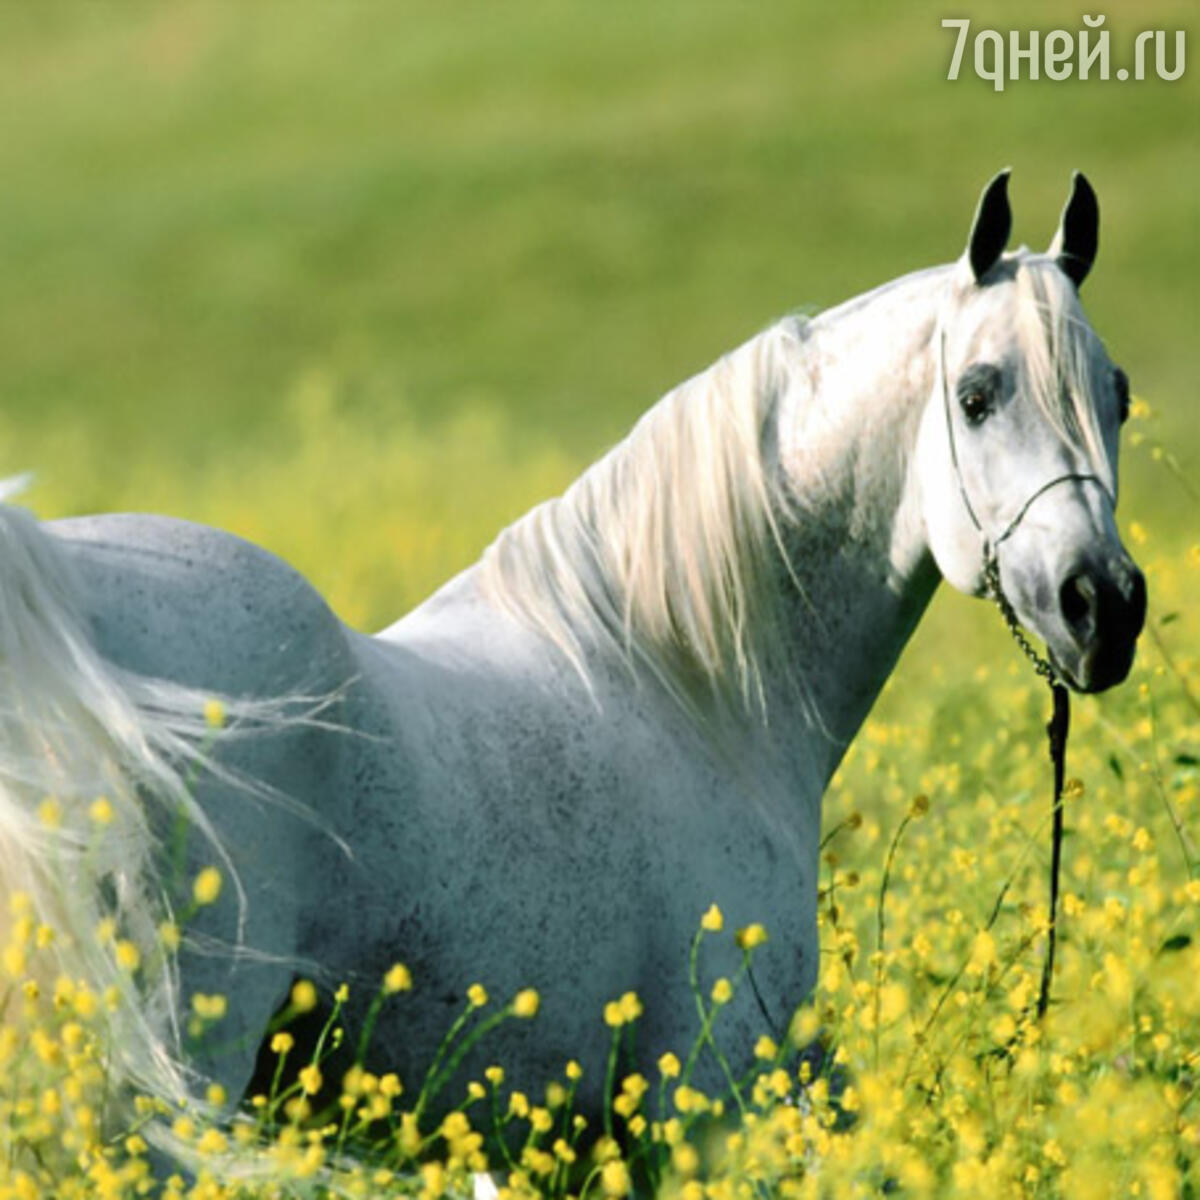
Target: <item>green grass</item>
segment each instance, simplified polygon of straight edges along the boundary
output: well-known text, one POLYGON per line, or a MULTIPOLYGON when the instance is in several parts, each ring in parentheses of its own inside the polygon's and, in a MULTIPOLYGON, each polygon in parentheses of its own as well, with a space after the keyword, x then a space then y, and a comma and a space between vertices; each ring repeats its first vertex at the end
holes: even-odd
MULTIPOLYGON (((823 307, 900 273, 959 253, 979 186, 1002 164, 1015 165, 1016 238, 1038 245, 1050 237, 1072 165, 1089 170, 1104 202, 1104 251, 1087 296, 1097 326, 1196 456, 1184 391, 1197 374, 1194 196, 1200 169, 1193 129, 1196 84, 1028 83, 996 96, 982 80, 945 81, 950 44, 939 7, 690 5, 295 4, 185 0, 172 4, 6 6, 0 14, 0 178, 0 391, 5 417, 32 440, 4 446, 3 462, 54 476, 59 438, 82 438, 97 462, 89 488, 52 506, 109 507, 113 461, 133 492, 139 471, 183 467, 175 511, 193 510, 191 469, 248 441, 265 456, 287 422, 287 399, 298 378, 316 366, 337 378, 339 417, 368 424, 400 409, 429 426, 466 407, 498 410, 517 435, 555 441, 582 463, 615 438, 664 390, 791 307, 823 307)), ((1156 4, 1138 23, 1176 28, 1187 6, 1156 4)), ((1018 25, 1016 10, 995 7, 993 24, 1018 25)), ((1079 14, 1056 4, 1062 23, 1075 29, 1079 14)), ((1038 26, 1056 24, 1038 5, 1038 26)))

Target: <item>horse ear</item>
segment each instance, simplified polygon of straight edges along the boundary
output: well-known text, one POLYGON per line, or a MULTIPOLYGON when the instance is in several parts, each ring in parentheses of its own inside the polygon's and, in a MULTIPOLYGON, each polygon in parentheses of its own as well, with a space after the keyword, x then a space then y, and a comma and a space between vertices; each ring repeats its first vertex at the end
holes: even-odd
POLYGON ((997 262, 1005 248, 1011 231, 1012 217, 1007 191, 1010 168, 1004 168, 988 183, 981 196, 975 215, 968 241, 967 256, 976 283, 981 283, 984 277, 997 262))
POLYGON ((1072 280, 1078 290, 1090 271, 1096 256, 1098 244, 1099 209, 1095 192, 1082 172, 1077 170, 1073 173, 1071 193, 1062 214, 1059 228, 1048 251, 1049 255, 1055 257, 1060 267, 1072 280))

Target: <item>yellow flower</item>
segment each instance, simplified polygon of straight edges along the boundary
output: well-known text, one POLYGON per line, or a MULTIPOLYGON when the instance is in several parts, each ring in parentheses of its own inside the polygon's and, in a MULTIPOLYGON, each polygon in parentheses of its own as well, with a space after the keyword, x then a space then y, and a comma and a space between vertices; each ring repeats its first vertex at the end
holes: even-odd
POLYGON ((220 871, 214 866, 210 866, 201 870, 196 877, 193 886, 193 896, 196 904, 203 906, 213 904, 219 897, 222 885, 222 877, 220 871))
POLYGON ((211 1083, 206 1090, 206 1099, 209 1104, 215 1107, 219 1107, 225 1104, 227 1099, 226 1089, 218 1083, 211 1083))
POLYGON ((973 974, 981 974, 997 962, 997 950, 994 938, 988 930, 980 930, 975 937, 968 966, 968 970, 973 974))
POLYGON ((488 1002, 488 994, 485 988, 479 983, 475 983, 470 986, 467 991, 467 998, 471 1007, 478 1008, 485 1006, 488 1002))
POLYGON ((606 1196, 618 1198, 628 1195, 631 1189, 631 1182, 629 1172, 625 1163, 619 1159, 612 1159, 604 1164, 601 1170, 601 1187, 606 1196))
POLYGON ((582 1076, 582 1066, 575 1060, 573 1059, 568 1061, 565 1068, 565 1074, 569 1081, 578 1081, 582 1076))
POLYGON ((117 942, 115 949, 115 955, 117 962, 123 969, 131 972, 137 969, 140 964, 141 956, 138 948, 133 942, 123 939, 117 942))
POLYGON ((443 1164, 432 1160, 421 1165, 420 1169, 423 1185, 421 1196, 429 1200, 435 1200, 445 1194, 446 1188, 445 1168, 443 1164))
POLYGON ((733 995, 733 986, 727 978, 721 977, 714 983, 711 994, 711 997, 715 1005, 723 1005, 729 1002, 733 995))
POLYGON ((695 1173, 699 1166, 699 1156, 695 1148, 684 1141, 673 1148, 671 1156, 672 1165, 677 1172, 683 1175, 689 1176, 695 1173))
POLYGON ((466 1114, 460 1111, 453 1111, 444 1118, 440 1131, 443 1138, 450 1142, 456 1142, 468 1135, 471 1131, 470 1121, 466 1114))
POLYGON ((703 915, 701 919, 701 928, 708 932, 719 932, 723 929, 724 920, 723 915, 719 907, 714 902, 703 915))
POLYGON ((383 990, 385 994, 393 994, 403 991, 409 991, 412 987, 412 979, 411 974, 407 966, 401 963, 396 963, 385 974, 383 982, 383 990))
POLYGON ((406 1155, 412 1156, 420 1149, 421 1139, 417 1118, 414 1113, 406 1112, 401 1115, 400 1127, 397 1133, 397 1141, 400 1148, 406 1155))
POLYGON ((39 805, 37 811, 38 820, 46 827, 52 829, 60 828, 62 821, 62 810, 61 805, 55 797, 46 797, 39 805))
POLYGON ((681 1063, 677 1056, 671 1052, 666 1052, 658 1058, 658 1069, 665 1078, 674 1078, 678 1077, 681 1071, 681 1063))
POLYGON ((318 1002, 318 993, 316 987, 310 980, 300 979, 292 987, 290 998, 292 1007, 299 1013, 308 1012, 315 1008, 318 1002))
POLYGON ((334 999, 337 1004, 341 1005, 346 1003, 349 998, 349 985, 343 982, 339 985, 334 994, 334 999))
POLYGON ((226 1138, 219 1130, 209 1127, 202 1135, 196 1143, 197 1150, 205 1154, 222 1154, 228 1147, 228 1143, 226 1138))
POLYGON ((281 1055, 287 1054, 294 1046, 294 1038, 290 1033, 283 1031, 275 1034, 272 1038, 270 1045, 271 1052, 281 1055))
POLYGON ((181 935, 179 927, 173 921, 163 921, 158 928, 159 940, 168 951, 177 951, 181 943, 181 935))
POLYGON ((304 1093, 308 1095, 315 1095, 322 1087, 323 1079, 320 1069, 316 1064, 309 1064, 300 1071, 298 1078, 304 1093))
POLYGON ((767 942, 768 938, 767 932, 764 926, 758 923, 754 923, 736 932, 736 941, 739 947, 746 951, 750 951, 767 942))
POLYGON ((687 1085, 683 1085, 674 1090, 673 1101, 677 1110, 682 1113, 687 1113, 691 1111, 702 1112, 708 1107, 708 1099, 703 1093, 687 1085))
POLYGON ((97 825, 104 826, 111 824, 115 816, 115 811, 111 802, 106 797, 102 796, 94 800, 89 808, 90 819, 97 825))
POLYGON ((1007 1046, 1015 1038, 1017 1031, 1017 1025, 1012 1016, 1006 1013, 1002 1013, 993 1019, 990 1025, 990 1032, 994 1041, 1001 1046, 1007 1046))
POLYGON ((509 1112, 513 1115, 519 1118, 524 1118, 529 1115, 530 1107, 527 1096, 523 1092, 515 1091, 510 1096, 509 1112))
POLYGON ((538 992, 530 987, 519 992, 514 999, 512 1005, 513 1014, 518 1018, 530 1019, 537 1015, 540 1004, 540 998, 538 992))
MULTIPOLYGON (((791 1082, 787 1072, 782 1068, 776 1068, 767 1078, 767 1085, 776 1096, 781 1099, 786 1098, 791 1090, 791 1082)), ((847 1088, 847 1095, 853 1089, 847 1088)))
POLYGON ((634 992, 630 991, 623 994, 618 1001, 624 1022, 628 1023, 636 1020, 643 1014, 643 1007, 639 998, 634 992))
POLYGON ((220 729, 225 725, 227 716, 225 707, 221 700, 211 697, 204 705, 204 718, 207 725, 210 729, 220 729))
POLYGON ((554 1170, 556 1165, 554 1157, 546 1152, 529 1145, 522 1153, 522 1161, 535 1175, 544 1177, 550 1175, 554 1170))
POLYGON ((211 994, 195 993, 192 998, 193 1011, 203 1019, 213 1021, 221 1019, 227 1011, 227 998, 221 994, 211 994))
POLYGON ((484 1076, 493 1086, 497 1087, 503 1082, 505 1075, 503 1068, 497 1065, 492 1065, 485 1069, 484 1076))
POLYGON ((754 1048, 754 1056, 763 1060, 771 1060, 775 1058, 778 1052, 778 1048, 775 1042, 769 1036, 763 1035, 758 1038, 754 1048))

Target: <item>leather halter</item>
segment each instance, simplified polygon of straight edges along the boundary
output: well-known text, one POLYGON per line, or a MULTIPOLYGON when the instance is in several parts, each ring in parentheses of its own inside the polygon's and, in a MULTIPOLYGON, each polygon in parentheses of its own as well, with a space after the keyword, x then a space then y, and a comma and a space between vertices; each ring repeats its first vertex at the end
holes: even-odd
POLYGON ((944 326, 940 332, 939 363, 940 381, 953 471, 962 502, 973 525, 982 537, 983 557, 985 568, 990 558, 994 558, 999 547, 1016 529, 1036 500, 1061 483, 1090 481, 1097 484, 1112 503, 1113 498, 1105 482, 1096 474, 1088 472, 1069 472, 1055 477, 1040 486, 1029 496, 997 537, 989 537, 977 515, 969 497, 958 459, 955 430, 946 371, 945 350, 946 336, 944 326))

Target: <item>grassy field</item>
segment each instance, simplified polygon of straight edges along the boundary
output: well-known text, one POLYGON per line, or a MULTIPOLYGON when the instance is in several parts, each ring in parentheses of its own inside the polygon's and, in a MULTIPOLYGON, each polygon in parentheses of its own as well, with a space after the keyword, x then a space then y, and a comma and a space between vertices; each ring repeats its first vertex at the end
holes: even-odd
MULTIPOLYGON (((1128 962, 1132 982, 1058 1026, 1025 1074, 992 1072, 987 1049, 1025 1032, 1009 994, 1034 970, 1044 851, 1041 703, 994 613, 951 594, 939 597, 833 791, 830 822, 861 812, 862 833, 840 836, 830 882, 860 881, 830 918, 826 944, 863 949, 826 981, 821 1020, 835 1016, 866 1098, 861 1140, 837 1143, 830 1161, 858 1163, 858 1183, 902 1176, 912 1194, 978 1186, 974 1194, 1159 1194, 1196 1168, 1192 1093, 1200 1020, 1177 977, 1192 958, 1186 946, 1164 968, 1161 946, 1196 932, 1187 823, 1200 751, 1193 672, 1199 643, 1195 561, 1200 442, 1192 392, 1200 375, 1197 72, 1177 82, 1014 82, 1001 94, 980 79, 945 80, 953 40, 933 3, 833 5, 291 2, 82 2, 0 6, 0 472, 36 471, 28 502, 42 515, 125 509, 163 511, 224 526, 274 549, 309 575, 348 622, 370 629, 392 620, 477 556, 501 525, 567 483, 665 390, 790 309, 817 310, 909 270, 959 255, 979 188, 1002 164, 1014 166, 1015 239, 1040 247, 1052 235, 1073 166, 1086 170, 1102 198, 1102 251, 1084 298, 1093 321, 1154 412, 1127 435, 1121 521, 1150 575, 1152 623, 1136 680, 1120 695, 1080 704, 1072 767, 1089 799, 1068 846, 1081 937, 1065 949, 1063 994, 1081 1002, 1128 962), (934 809, 898 848, 888 938, 905 949, 872 961, 881 874, 890 838, 918 792, 934 809), (1069 1118, 1084 1097, 1117 1090, 1156 1116, 1142 1136, 1069 1118), (890 996, 884 1057, 907 1055, 936 1004, 929 1054, 904 1079, 878 1070, 879 1040, 854 1014, 878 1011, 890 996), (1018 874, 990 951, 978 937, 1005 877, 1018 874), (938 997, 958 964, 972 964, 965 987, 938 997), (874 1120, 896 1099, 911 1128, 874 1120), (897 1146, 921 1147, 929 1178, 897 1146)), ((1056 2, 973 6, 974 28, 1078 30, 1080 11, 1056 2)), ((1195 7, 1178 0, 1108 16, 1118 59, 1141 28, 1187 28, 1195 7)))

